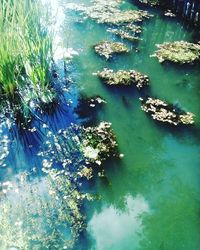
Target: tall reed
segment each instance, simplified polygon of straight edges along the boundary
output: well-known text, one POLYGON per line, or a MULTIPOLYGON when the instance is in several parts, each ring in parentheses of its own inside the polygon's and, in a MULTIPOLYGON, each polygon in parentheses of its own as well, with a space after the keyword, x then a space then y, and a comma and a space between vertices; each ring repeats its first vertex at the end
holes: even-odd
POLYGON ((51 81, 51 75, 52 59, 53 55, 52 48, 53 33, 50 29, 49 22, 48 8, 41 7, 41 3, 37 0, 1 0, 0 3, 0 97, 3 99, 7 99, 11 102, 19 102, 23 103, 27 106, 29 101, 38 100, 45 102, 51 101, 52 96, 51 81))

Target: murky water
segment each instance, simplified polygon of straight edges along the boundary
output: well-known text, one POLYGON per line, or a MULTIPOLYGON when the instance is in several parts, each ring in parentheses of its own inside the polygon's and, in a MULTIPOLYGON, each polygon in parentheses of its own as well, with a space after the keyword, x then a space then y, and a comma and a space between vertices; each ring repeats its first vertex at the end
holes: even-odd
MULTIPOLYGON (((117 56, 110 61, 106 61, 94 53, 93 45, 101 40, 106 39, 119 40, 106 31, 105 25, 100 25, 89 19, 82 23, 78 22, 80 15, 64 8, 69 1, 62 0, 57 5, 65 12, 60 14, 63 21, 61 34, 66 48, 72 48, 80 54, 74 57, 71 70, 71 74, 79 91, 88 96, 99 95, 107 101, 94 123, 104 120, 111 122, 118 141, 120 152, 124 154, 124 158, 119 161, 111 159, 105 165, 107 178, 99 179, 91 183, 88 188, 101 196, 100 200, 91 202, 85 205, 84 211, 87 217, 87 236, 78 244, 77 249, 111 250, 159 249, 176 250, 190 249, 195 250, 200 249, 200 220, 199 216, 200 206, 200 121, 199 117, 200 109, 199 96, 200 92, 199 85, 200 74, 198 66, 177 66, 169 64, 160 65, 156 58, 149 57, 154 52, 158 43, 180 40, 193 41, 194 32, 176 20, 162 17, 161 13, 150 9, 154 16, 143 24, 142 40, 137 44, 126 43, 133 48, 130 54, 117 56), (134 69, 150 76, 150 88, 146 90, 147 94, 175 103, 196 115, 196 125, 192 128, 176 128, 163 125, 154 121, 145 113, 141 110, 139 98, 141 94, 136 88, 132 87, 125 88, 107 87, 101 83, 93 73, 106 67, 114 69, 134 69)), ((36 126, 40 133, 40 139, 28 136, 17 132, 18 137, 12 145, 10 156, 7 160, 5 168, 1 170, 1 180, 6 180, 25 170, 32 171, 40 165, 38 157, 33 158, 44 141, 45 127, 40 127, 36 121, 36 126), (24 144, 27 149, 24 153, 24 144)), ((73 107, 69 110, 58 110, 44 119, 53 132, 67 126, 72 122, 78 122, 72 111, 73 107)), ((72 99, 76 107, 76 101, 77 88, 72 88, 72 94, 67 94, 67 99, 72 99)), ((125 2, 122 8, 127 9, 138 8, 129 2, 125 2)), ((71 0, 70 2, 89 4, 86 0, 71 0)), ((41 185, 37 185, 41 193, 46 191, 42 187, 42 175, 41 180, 41 185)), ((3 128, 1 132, 7 134, 3 128)))

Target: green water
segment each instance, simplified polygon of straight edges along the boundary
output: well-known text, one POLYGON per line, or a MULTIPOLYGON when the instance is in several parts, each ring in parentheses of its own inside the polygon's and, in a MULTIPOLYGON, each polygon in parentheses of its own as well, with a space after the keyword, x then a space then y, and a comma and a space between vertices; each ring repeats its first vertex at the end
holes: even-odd
MULTIPOLYGON (((91 243, 88 249, 103 250, 163 249, 172 250, 193 250, 200 249, 200 165, 199 118, 200 109, 199 94, 200 74, 198 66, 184 67, 169 64, 161 65, 156 58, 149 58, 154 52, 158 43, 180 40, 193 41, 193 32, 176 20, 164 19, 159 12, 154 12, 154 17, 143 24, 142 41, 133 46, 132 52, 128 55, 117 56, 111 61, 107 62, 94 53, 92 46, 103 39, 117 39, 106 31, 106 27, 89 20, 83 23, 76 23, 77 15, 66 10, 65 27, 66 36, 65 38, 66 44, 79 52, 79 56, 74 59, 76 67, 75 79, 82 92, 88 96, 99 95, 107 100, 107 105, 98 116, 98 120, 105 120, 111 122, 118 141, 120 152, 124 154, 124 158, 120 161, 109 161, 106 165, 107 181, 99 180, 96 184, 96 191, 103 197, 100 201, 90 204, 87 209, 88 221, 88 231, 91 243), (168 127, 154 121, 145 113, 141 110, 139 98, 140 94, 135 88, 122 89, 118 88, 109 88, 102 84, 92 73, 96 72, 108 66, 113 69, 134 69, 146 74, 150 77, 150 87, 147 92, 148 94, 177 104, 196 115, 196 124, 194 128, 180 128, 168 127), (137 46, 140 52, 134 51, 137 46)), ((129 3, 125 3, 123 8, 137 8, 129 3)), ((70 1, 77 2, 85 3, 83 1, 70 1)))

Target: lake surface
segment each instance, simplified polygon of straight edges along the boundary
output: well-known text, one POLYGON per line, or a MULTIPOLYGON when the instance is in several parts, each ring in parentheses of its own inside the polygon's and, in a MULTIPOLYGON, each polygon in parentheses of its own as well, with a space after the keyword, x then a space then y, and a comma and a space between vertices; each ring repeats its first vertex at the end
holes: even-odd
MULTIPOLYGON (((82 122, 73 112, 73 108, 77 103, 77 97, 80 93, 89 97, 98 95, 105 99, 107 103, 92 123, 97 124, 101 121, 107 121, 111 123, 119 145, 119 151, 124 154, 124 158, 119 160, 111 159, 104 164, 105 171, 107 178, 96 179, 87 187, 90 191, 100 195, 102 199, 86 203, 84 211, 87 219, 87 233, 76 248, 90 250, 135 250, 139 249, 156 250, 161 249, 172 250, 195 250, 200 249, 200 109, 200 73, 198 65, 190 66, 177 66, 169 63, 160 64, 156 58, 149 57, 156 51, 156 44, 179 40, 194 41, 194 31, 176 19, 164 18, 161 12, 149 9, 154 16, 142 24, 143 31, 141 36, 142 40, 135 44, 127 43, 132 49, 130 54, 115 56, 111 61, 106 61, 94 52, 93 45, 102 40, 120 40, 106 31, 106 25, 96 23, 89 19, 82 23, 79 14, 66 8, 69 1, 52 2, 59 8, 58 15, 63 22, 60 34, 64 40, 64 47, 73 49, 79 53, 73 60, 69 70, 74 82, 68 97, 74 101, 74 106, 63 113, 58 110, 52 115, 47 117, 47 122, 54 132, 68 126, 70 122, 82 122), (184 109, 195 114, 195 127, 173 127, 164 125, 153 120, 142 110, 139 98, 141 94, 135 87, 119 88, 105 86, 93 73, 106 67, 116 69, 134 69, 150 76, 150 86, 145 93, 178 105, 184 109)), ((10 180, 21 171, 32 171, 33 167, 40 166, 40 160, 37 156, 39 145, 35 142, 27 143, 25 137, 17 132, 19 137, 9 138, 14 146, 10 146, 10 155, 5 166, 1 171, 1 180, 10 180), (27 148, 31 144, 31 152, 27 148)), ((45 196, 45 189, 42 185, 42 174, 35 174, 34 181, 36 179, 41 191, 41 196, 45 196)), ((125 9, 137 9, 138 7, 127 1, 121 6, 125 9)), ((88 4, 88 1, 71 0, 70 2, 88 4)), ((1 136, 9 134, 3 127, 1 136)), ((40 127, 41 133, 46 129, 40 127)), ((41 138, 40 145, 45 141, 41 138)))

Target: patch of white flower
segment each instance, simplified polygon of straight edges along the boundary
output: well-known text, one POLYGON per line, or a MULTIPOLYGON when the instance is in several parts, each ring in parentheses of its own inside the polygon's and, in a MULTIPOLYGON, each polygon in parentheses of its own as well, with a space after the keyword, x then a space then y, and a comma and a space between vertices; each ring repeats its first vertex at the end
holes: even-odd
POLYGON ((92 148, 94 147, 88 146, 83 149, 84 155, 86 157, 91 159, 95 159, 94 160, 98 158, 99 150, 97 149, 92 148))

